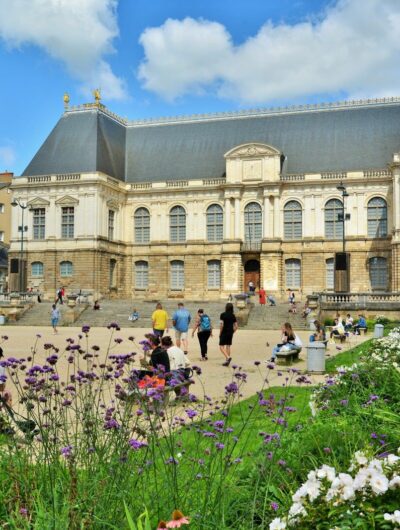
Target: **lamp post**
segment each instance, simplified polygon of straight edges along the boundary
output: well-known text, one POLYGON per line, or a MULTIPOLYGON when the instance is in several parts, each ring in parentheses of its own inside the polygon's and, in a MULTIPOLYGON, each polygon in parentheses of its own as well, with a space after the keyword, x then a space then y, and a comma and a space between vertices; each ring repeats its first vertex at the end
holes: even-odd
POLYGON ((24 225, 24 212, 28 207, 28 205, 21 203, 20 199, 17 198, 12 201, 11 204, 12 207, 20 207, 22 212, 21 225, 18 225, 18 229, 21 233, 20 259, 19 274, 19 292, 22 292, 23 282, 24 284, 23 263, 24 241, 24 232, 28 230, 28 227, 24 225))
POLYGON ((346 242, 345 237, 345 221, 349 219, 350 219, 350 214, 345 214, 345 200, 349 195, 346 188, 341 181, 340 184, 335 188, 342 193, 342 213, 338 215, 338 220, 343 222, 342 223, 342 252, 345 253, 345 246, 346 242))

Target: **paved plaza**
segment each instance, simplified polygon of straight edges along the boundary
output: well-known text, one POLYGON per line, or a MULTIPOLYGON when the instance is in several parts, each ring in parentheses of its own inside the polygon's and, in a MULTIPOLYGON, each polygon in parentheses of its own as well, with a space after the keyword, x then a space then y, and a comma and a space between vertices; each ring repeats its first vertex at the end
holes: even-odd
MULTIPOLYGON (((291 384, 296 384, 293 376, 285 365, 274 370, 269 370, 265 362, 271 355, 271 347, 280 342, 280 332, 271 330, 264 331, 239 329, 234 338, 232 352, 232 365, 240 365, 248 375, 247 381, 243 386, 242 393, 244 397, 251 396, 264 385, 263 381, 268 376, 269 386, 279 386, 285 383, 285 378, 289 376, 291 384), (261 366, 255 366, 254 361, 261 361, 261 366), (265 346, 269 341, 270 347, 265 346)), ((24 326, 4 326, 1 330, 1 335, 7 335, 8 339, 3 345, 5 357, 13 356, 17 358, 28 357, 31 353, 31 349, 37 339, 36 334, 41 334, 35 359, 37 364, 43 363, 49 354, 40 345, 51 343, 60 349, 60 355, 67 344, 66 339, 70 337, 77 339, 78 334, 82 331, 80 327, 61 327, 58 334, 54 334, 52 328, 47 326, 32 327, 24 326)), ((206 394, 214 398, 221 398, 224 394, 224 388, 232 379, 232 368, 222 367, 223 357, 219 351, 217 332, 209 342, 209 360, 205 362, 200 362, 200 353, 197 337, 189 338, 189 358, 193 365, 198 365, 203 369, 200 379, 196 378, 196 384, 192 387, 192 391, 199 396, 206 394)), ((113 353, 142 352, 139 343, 150 330, 143 328, 124 327, 119 331, 115 331, 113 338, 123 338, 122 344, 117 344, 112 339, 113 353), (135 336, 135 344, 129 340, 129 336, 135 336)), ((90 329, 88 344, 100 346, 100 359, 105 355, 110 339, 110 330, 102 326, 90 329)), ((291 366, 302 371, 306 370, 306 350, 304 346, 299 361, 291 366)), ((343 350, 356 345, 368 338, 364 336, 351 337, 351 342, 339 347, 343 350)), ((299 335, 304 344, 308 343, 309 332, 300 330, 299 335)), ((340 352, 335 345, 329 345, 327 355, 332 356, 340 352)), ((314 384, 324 380, 324 375, 313 375, 309 378, 314 384)), ((60 363, 57 368, 61 373, 67 369, 67 364, 60 363)), ((15 406, 17 399, 14 389, 10 389, 15 399, 15 406)))

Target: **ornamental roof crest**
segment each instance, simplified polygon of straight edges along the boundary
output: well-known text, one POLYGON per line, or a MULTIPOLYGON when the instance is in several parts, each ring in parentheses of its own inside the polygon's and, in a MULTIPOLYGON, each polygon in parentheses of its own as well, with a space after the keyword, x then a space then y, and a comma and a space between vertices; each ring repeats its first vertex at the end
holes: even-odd
POLYGON ((263 156, 274 156, 279 155, 282 153, 274 147, 266 144, 258 143, 249 143, 234 147, 229 151, 225 154, 225 158, 249 158, 263 156))

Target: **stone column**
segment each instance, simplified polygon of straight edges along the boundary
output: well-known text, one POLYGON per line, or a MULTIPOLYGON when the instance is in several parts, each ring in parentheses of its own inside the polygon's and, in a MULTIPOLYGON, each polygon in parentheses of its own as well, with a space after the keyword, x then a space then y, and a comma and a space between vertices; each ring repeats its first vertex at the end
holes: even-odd
POLYGON ((270 238, 272 235, 270 229, 270 203, 269 198, 268 196, 264 196, 263 213, 263 238, 270 238))
POLYGON ((274 238, 279 238, 280 236, 280 213, 279 209, 280 205, 280 200, 278 196, 274 196, 274 224, 273 228, 274 238))
POLYGON ((240 198, 235 198, 235 239, 240 239, 240 230, 241 226, 240 219, 240 198))
POLYGON ((224 223, 225 233, 224 238, 226 239, 230 239, 231 235, 231 205, 230 200, 229 198, 225 198, 225 225, 224 223))

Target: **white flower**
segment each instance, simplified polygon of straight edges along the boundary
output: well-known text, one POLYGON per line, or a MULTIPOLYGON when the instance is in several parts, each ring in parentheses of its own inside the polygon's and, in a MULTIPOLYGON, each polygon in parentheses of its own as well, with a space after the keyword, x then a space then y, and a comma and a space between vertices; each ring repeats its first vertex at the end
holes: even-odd
POLYGON ((383 472, 382 461, 377 459, 372 459, 374 460, 371 460, 368 466, 369 469, 378 471, 382 473, 383 472))
POLYGON ((388 490, 389 485, 389 481, 385 475, 376 473, 370 478, 370 485, 372 490, 376 495, 380 495, 384 493, 388 490))
POLYGON ((384 516, 384 520, 389 521, 393 523, 397 523, 400 524, 400 510, 394 510, 396 511, 392 514, 385 513, 384 516))
POLYGON ((286 524, 283 520, 279 518, 275 518, 270 524, 269 526, 269 530, 282 530, 286 529, 286 524))
POLYGON ((304 483, 296 492, 292 497, 293 502, 296 503, 300 502, 307 494, 307 489, 304 483))
POLYGON ((362 490, 367 484, 369 477, 370 479, 371 473, 365 468, 363 468, 359 470, 359 471, 356 475, 353 482, 353 486, 356 491, 358 490, 362 490))
POLYGON ((317 408, 315 402, 315 400, 310 400, 309 405, 311 411, 311 415, 314 417, 316 416, 317 412, 317 408))
POLYGON ((307 515, 307 513, 302 504, 300 503, 294 503, 291 507, 289 511, 289 518, 295 518, 301 515, 307 515))
POLYGON ((349 486, 345 486, 342 491, 341 498, 344 500, 349 500, 354 498, 355 496, 355 491, 353 487, 349 486))
POLYGON ((400 457, 397 456, 393 454, 389 454, 385 460, 386 460, 388 464, 392 466, 393 465, 398 461, 400 460, 400 457))
POLYGON ((332 467, 327 465, 323 465, 317 472, 317 476, 320 480, 325 478, 329 481, 331 482, 335 479, 336 475, 336 470, 332 467))
POLYGON ((400 486, 400 476, 396 475, 390 480, 389 484, 389 488, 392 489, 399 488, 400 486))
POLYGON ((355 462, 359 464, 360 466, 364 466, 368 464, 368 460, 364 453, 362 451, 358 451, 354 454, 354 458, 355 462))
POLYGON ((306 489, 307 494, 311 502, 312 502, 318 497, 320 493, 321 483, 319 480, 315 479, 309 479, 304 485, 306 489))

